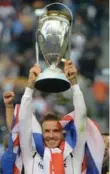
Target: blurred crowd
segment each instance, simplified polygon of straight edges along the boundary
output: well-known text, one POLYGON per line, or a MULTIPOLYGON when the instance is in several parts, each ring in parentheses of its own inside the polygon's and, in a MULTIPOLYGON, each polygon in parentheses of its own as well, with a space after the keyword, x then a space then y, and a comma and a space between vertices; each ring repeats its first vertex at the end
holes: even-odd
MULTIPOLYGON (((15 100, 15 104, 20 103, 21 97, 24 91, 24 87, 26 86, 26 81, 28 76, 28 72, 31 66, 36 62, 36 58, 35 45, 36 35, 37 19, 35 13, 35 9, 40 14, 42 8, 49 3, 58 2, 64 3, 72 11, 74 20, 73 25, 71 39, 71 48, 70 57, 73 62, 76 66, 78 71, 78 79, 80 84, 86 100, 87 92, 88 87, 92 94, 95 104, 96 116, 101 120, 104 116, 108 120, 109 111, 108 110, 108 90, 109 84, 108 80, 109 72, 108 67, 104 67, 103 69, 99 66, 99 62, 103 53, 102 47, 102 43, 104 38, 103 31, 103 25, 107 22, 109 17, 108 13, 109 9, 107 0, 56 0, 16 0, 3 0, 5 1, 0 0, 0 140, 2 143, 4 135, 7 130, 5 119, 5 111, 2 96, 3 92, 7 90, 13 90, 16 95, 15 100)), ((37 117, 41 117, 45 112, 52 108, 56 112, 63 114, 70 112, 73 108, 72 104, 72 100, 70 90, 64 93, 54 94, 50 94, 39 92, 35 93, 33 102, 33 106, 36 112, 37 117)), ((45 65, 44 58, 40 52, 40 63, 43 69, 45 65)), ((92 118, 92 113, 90 108, 88 108, 88 115, 92 118)))

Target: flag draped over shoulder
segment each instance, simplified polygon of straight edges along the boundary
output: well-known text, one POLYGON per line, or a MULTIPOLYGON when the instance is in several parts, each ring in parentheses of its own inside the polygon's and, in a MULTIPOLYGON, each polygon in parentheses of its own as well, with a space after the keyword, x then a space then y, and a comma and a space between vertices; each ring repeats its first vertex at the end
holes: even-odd
POLYGON ((85 146, 85 153, 83 165, 82 170, 82 174, 101 174, 103 160, 105 148, 104 141, 99 129, 96 123, 92 121, 92 120, 88 118, 87 121, 87 126, 86 130, 87 134, 87 140, 85 146))
MULTIPOLYGON (((73 152, 77 142, 77 134, 74 122, 74 110, 73 112, 63 117, 63 118, 60 122, 60 123, 63 128, 67 133, 65 137, 65 142, 63 145, 63 157, 61 156, 62 148, 56 148, 54 149, 50 152, 49 148, 44 148, 43 138, 41 130, 38 126, 37 128, 38 122, 36 125, 36 119, 33 114, 32 121, 32 133, 35 146, 36 150, 43 158, 44 155, 44 170, 48 172, 44 174, 50 173, 49 174, 53 173, 52 172, 52 163, 51 165, 50 161, 52 161, 54 162, 54 166, 56 166, 54 172, 56 174, 64 174, 63 168, 62 168, 59 173, 58 168, 58 163, 56 163, 54 159, 59 159, 59 164, 72 150, 73 152), (47 152, 49 157, 50 155, 50 160, 49 159, 47 160, 46 154, 47 152)), ((82 166, 82 174, 101 174, 101 170, 104 153, 104 143, 103 139, 99 130, 95 124, 91 119, 87 118, 87 125, 86 129, 87 135, 87 140, 85 146, 85 153, 84 160, 82 166)), ((8 149, 3 156, 2 160, 2 164, 3 174, 21 174, 22 168, 22 162, 20 146, 19 141, 19 119, 18 115, 19 111, 19 105, 16 105, 14 114, 14 118, 12 128, 12 130, 10 134, 9 147, 8 149)))
POLYGON ((4 154, 2 158, 2 168, 3 174, 21 174, 22 166, 21 152, 20 148, 19 135, 19 111, 20 105, 17 104, 15 108, 13 122, 12 121, 12 126, 11 130, 12 129, 10 134, 8 148, 4 154))

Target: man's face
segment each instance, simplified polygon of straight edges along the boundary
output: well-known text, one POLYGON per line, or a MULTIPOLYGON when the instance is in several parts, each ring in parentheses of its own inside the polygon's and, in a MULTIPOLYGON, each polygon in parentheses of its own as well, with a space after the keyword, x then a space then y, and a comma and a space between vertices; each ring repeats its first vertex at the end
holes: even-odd
POLYGON ((59 123, 57 122, 59 121, 54 120, 50 120, 48 121, 44 121, 42 125, 43 135, 44 140, 45 144, 48 148, 55 148, 59 146, 63 139, 63 135, 61 127, 59 123))

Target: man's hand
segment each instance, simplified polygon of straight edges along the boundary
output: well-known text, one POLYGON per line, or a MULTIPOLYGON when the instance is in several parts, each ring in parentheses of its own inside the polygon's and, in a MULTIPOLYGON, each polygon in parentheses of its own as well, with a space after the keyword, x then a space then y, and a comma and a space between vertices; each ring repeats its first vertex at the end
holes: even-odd
POLYGON ((3 97, 4 103, 7 108, 9 108, 13 107, 13 103, 15 95, 14 92, 10 91, 6 91, 8 92, 4 92, 3 97))
POLYGON ((14 112, 14 108, 13 103, 15 95, 14 92, 10 91, 6 91, 8 92, 4 92, 3 97, 4 102, 6 109, 6 121, 8 129, 11 130, 11 126, 13 118, 14 112))
POLYGON ((30 88, 34 89, 35 84, 36 80, 36 79, 41 72, 41 68, 40 65, 35 65, 30 69, 29 73, 28 84, 27 86, 30 88))
POLYGON ((73 65, 71 60, 67 60, 64 64, 64 70, 65 74, 69 81, 70 81, 71 85, 77 84, 77 71, 74 65, 73 65))

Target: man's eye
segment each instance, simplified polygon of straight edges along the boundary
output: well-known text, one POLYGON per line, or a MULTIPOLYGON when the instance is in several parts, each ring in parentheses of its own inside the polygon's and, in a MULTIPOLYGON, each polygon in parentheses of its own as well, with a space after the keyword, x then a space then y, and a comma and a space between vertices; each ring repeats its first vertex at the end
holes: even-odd
POLYGON ((45 130, 46 133, 50 132, 48 131, 50 130, 45 130))
POLYGON ((54 132, 59 132, 59 129, 55 129, 54 132))

